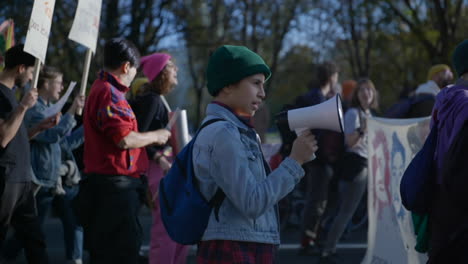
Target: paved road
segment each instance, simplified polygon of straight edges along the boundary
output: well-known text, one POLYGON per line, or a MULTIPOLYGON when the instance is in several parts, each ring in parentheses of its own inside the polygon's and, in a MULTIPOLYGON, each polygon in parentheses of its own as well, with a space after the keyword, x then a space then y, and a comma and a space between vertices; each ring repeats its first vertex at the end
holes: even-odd
MULTIPOLYGON (((339 263, 347 264, 360 263, 365 254, 366 240, 366 232, 365 227, 348 235, 345 240, 340 242, 338 246, 338 257, 339 263)), ((298 245, 299 233, 297 228, 289 228, 282 232, 282 245, 279 254, 280 263, 293 264, 300 264, 305 263, 309 264, 318 263, 318 256, 298 256, 298 245)), ((64 249, 63 247, 62 228, 59 220, 54 218, 49 218, 46 224, 45 229, 47 233, 48 250, 50 258, 51 264, 61 264, 65 263, 64 249)), ((144 245, 148 245, 149 241, 149 230, 151 222, 151 217, 149 212, 146 210, 141 213, 140 219, 144 230, 148 230, 148 232, 144 232, 144 245)), ((195 248, 194 248, 191 255, 188 260, 190 264, 195 263, 195 259, 193 255, 195 248)), ((23 264, 27 264, 23 256, 14 263, 23 264)), ((85 263, 87 263, 87 257, 85 254, 85 263)))

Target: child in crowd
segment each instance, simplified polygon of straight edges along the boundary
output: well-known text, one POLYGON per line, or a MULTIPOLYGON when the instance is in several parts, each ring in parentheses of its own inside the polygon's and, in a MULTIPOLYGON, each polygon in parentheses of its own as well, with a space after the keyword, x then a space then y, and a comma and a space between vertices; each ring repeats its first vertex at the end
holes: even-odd
POLYGON ((198 246, 197 263, 273 263, 277 246, 280 242, 277 202, 291 191, 304 175, 301 165, 310 158, 317 149, 315 137, 309 132, 300 135, 293 144, 291 153, 275 170, 271 171, 261 152, 258 136, 251 124, 251 118, 260 107, 265 98, 264 82, 271 76, 270 70, 261 57, 245 47, 225 45, 218 48, 210 57, 207 69, 208 92, 215 98, 207 107, 205 121, 213 119, 223 119, 208 126, 199 133, 193 148, 193 158, 194 170, 202 194, 209 201, 220 188, 224 192, 225 197, 219 208, 213 211, 206 230, 198 246))

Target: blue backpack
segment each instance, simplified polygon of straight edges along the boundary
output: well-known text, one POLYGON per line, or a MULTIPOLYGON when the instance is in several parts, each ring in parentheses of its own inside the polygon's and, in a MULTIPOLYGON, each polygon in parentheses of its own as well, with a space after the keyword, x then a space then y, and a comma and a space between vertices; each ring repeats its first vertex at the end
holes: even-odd
POLYGON ((212 210, 215 209, 215 214, 216 220, 219 220, 218 215, 219 209, 225 197, 224 193, 220 187, 211 200, 207 201, 203 196, 200 191, 195 177, 192 159, 193 146, 199 132, 205 127, 217 121, 223 121, 223 119, 211 119, 202 125, 195 136, 181 151, 176 157, 174 162, 170 170, 160 182, 159 191, 160 210, 164 226, 172 240, 180 244, 189 245, 195 244, 200 241, 206 229, 212 210))

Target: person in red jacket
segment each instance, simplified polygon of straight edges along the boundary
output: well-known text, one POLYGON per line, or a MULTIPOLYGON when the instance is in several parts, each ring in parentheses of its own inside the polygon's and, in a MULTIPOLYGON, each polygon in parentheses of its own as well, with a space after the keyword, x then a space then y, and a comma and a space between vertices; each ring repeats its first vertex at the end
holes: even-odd
POLYGON ((164 144, 170 136, 170 132, 164 129, 139 133, 135 116, 125 97, 130 85, 136 74, 140 59, 139 52, 131 42, 121 38, 115 38, 107 41, 104 50, 104 68, 93 84, 86 104, 83 118, 85 135, 84 156, 85 173, 87 178, 81 185, 80 191, 82 200, 88 201, 88 206, 82 204, 78 210, 85 234, 85 247, 89 250, 91 263, 97 263, 101 264, 112 263, 134 264, 138 262, 138 255, 141 243, 141 228, 138 218, 138 210, 140 206, 142 183, 140 176, 147 170, 148 160, 144 146, 156 144, 164 144))

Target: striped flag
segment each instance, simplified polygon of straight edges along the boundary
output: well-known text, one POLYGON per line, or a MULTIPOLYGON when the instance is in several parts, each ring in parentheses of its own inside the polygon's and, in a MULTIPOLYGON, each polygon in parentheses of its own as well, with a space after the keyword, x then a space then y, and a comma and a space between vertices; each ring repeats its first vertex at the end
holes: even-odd
POLYGON ((15 45, 14 30, 14 23, 12 19, 10 19, 10 24, 7 28, 3 33, 5 40, 5 50, 7 50, 15 45))
POLYGON ((4 55, 6 51, 7 50, 15 45, 14 32, 14 23, 12 19, 9 19, 0 24, 0 71, 3 69, 4 65, 4 55))

